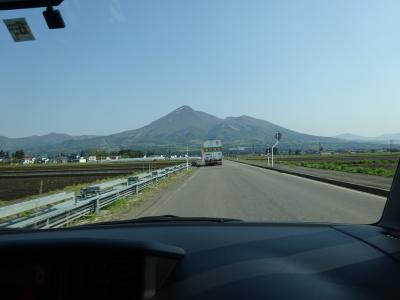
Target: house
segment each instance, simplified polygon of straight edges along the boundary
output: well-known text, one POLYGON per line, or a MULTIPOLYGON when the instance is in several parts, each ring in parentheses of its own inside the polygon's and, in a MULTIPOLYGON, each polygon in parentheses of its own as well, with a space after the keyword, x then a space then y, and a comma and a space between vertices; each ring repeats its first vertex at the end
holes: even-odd
POLYGON ((32 157, 26 156, 21 160, 21 164, 25 165, 32 164, 34 163, 34 159, 33 161, 32 157))
POLYGON ((73 154, 68 157, 68 162, 74 163, 78 163, 80 158, 80 156, 76 154, 73 154))
POLYGON ((95 156, 89 156, 87 160, 89 162, 96 162, 97 161, 97 157, 95 156))
POLYGON ((34 160, 34 163, 37 164, 47 164, 49 161, 48 155, 46 154, 42 154, 34 160))
POLYGON ((78 162, 81 163, 86 163, 87 162, 86 158, 82 157, 80 157, 78 162))

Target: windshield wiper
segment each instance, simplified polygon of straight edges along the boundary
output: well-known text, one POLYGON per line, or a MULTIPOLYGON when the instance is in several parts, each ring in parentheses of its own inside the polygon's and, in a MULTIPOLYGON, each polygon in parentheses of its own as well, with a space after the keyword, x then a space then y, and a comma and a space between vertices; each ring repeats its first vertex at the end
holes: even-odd
POLYGON ((166 223, 195 222, 193 223, 200 222, 220 223, 231 222, 243 222, 243 220, 237 219, 225 218, 203 217, 181 217, 173 215, 161 215, 159 216, 155 216, 141 217, 136 219, 122 220, 106 222, 93 223, 79 226, 79 227, 83 227, 103 225, 112 225, 131 224, 154 223, 166 223))

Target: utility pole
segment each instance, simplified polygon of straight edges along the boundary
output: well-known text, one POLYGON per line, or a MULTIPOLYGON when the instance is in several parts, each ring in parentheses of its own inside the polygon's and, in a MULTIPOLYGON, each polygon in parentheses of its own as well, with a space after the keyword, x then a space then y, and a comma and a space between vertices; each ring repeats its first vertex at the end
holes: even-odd
POLYGON ((187 148, 186 151, 187 149, 186 154, 186 164, 187 172, 189 170, 188 157, 188 153, 189 149, 187 144, 187 148))
POLYGON ((270 144, 268 144, 267 146, 267 150, 266 148, 267 151, 266 156, 267 154, 267 166, 270 167, 270 144))
POLYGON ((280 142, 278 141, 272 146, 271 150, 272 154, 271 152, 271 167, 274 168, 274 150, 275 146, 280 142))

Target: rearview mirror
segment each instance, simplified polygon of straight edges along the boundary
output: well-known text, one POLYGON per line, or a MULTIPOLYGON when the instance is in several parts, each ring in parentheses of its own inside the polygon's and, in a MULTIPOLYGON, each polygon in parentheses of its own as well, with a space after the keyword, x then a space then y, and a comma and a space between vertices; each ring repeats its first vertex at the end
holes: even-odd
POLYGON ((22 9, 44 7, 48 8, 42 13, 45 19, 49 29, 55 29, 64 28, 65 24, 60 12, 58 10, 54 10, 52 6, 57 6, 61 4, 64 0, 0 0, 0 10, 7 10, 22 9))
POLYGON ((0 10, 4 10, 23 9, 32 8, 57 6, 61 4, 64 0, 0 0, 0 10))

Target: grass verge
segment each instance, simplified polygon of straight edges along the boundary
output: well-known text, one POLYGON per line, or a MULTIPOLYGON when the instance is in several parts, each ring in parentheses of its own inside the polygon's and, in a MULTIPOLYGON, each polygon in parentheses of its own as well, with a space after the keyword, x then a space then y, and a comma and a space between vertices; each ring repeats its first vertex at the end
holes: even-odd
MULTIPOLYGON (((343 154, 321 155, 277 155, 275 158, 275 163, 285 165, 318 169, 338 171, 350 173, 355 173, 388 177, 394 177, 400 157, 400 153, 364 153, 360 154, 343 154)), ((266 156, 245 155, 238 157, 241 161, 258 164, 262 163, 266 163, 266 156)))

